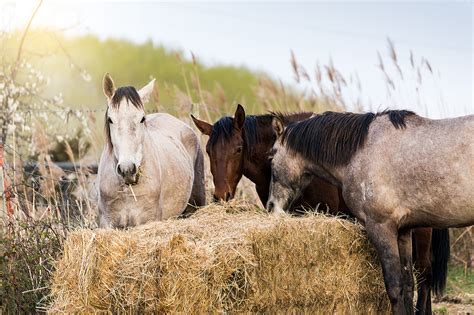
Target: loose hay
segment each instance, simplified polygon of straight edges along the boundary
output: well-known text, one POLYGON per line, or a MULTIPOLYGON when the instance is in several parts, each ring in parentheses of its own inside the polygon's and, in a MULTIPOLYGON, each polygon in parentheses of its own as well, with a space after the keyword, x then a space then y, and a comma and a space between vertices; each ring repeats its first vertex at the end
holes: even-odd
POLYGON ((58 261, 52 284, 53 303, 49 312, 113 312, 218 313, 227 312, 301 312, 322 313, 345 312, 376 313, 389 311, 389 305, 378 260, 361 226, 341 219, 319 215, 309 215, 299 218, 270 216, 255 206, 233 203, 223 205, 214 204, 202 209, 190 218, 153 223, 126 231, 116 230, 82 230, 72 233, 66 242, 62 259, 58 261))

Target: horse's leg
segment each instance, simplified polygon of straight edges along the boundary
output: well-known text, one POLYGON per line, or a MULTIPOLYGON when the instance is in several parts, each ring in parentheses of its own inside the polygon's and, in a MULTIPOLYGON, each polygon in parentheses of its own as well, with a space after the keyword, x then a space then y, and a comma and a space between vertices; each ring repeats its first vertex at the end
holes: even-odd
POLYGON ((260 200, 263 205, 263 207, 266 207, 266 204, 268 200, 269 192, 269 182, 267 185, 257 184, 255 184, 255 187, 260 200))
POLYGON ((183 216, 187 216, 195 212, 197 207, 204 206, 206 202, 204 175, 204 159, 203 154, 201 149, 199 147, 195 161, 194 170, 194 177, 192 189, 189 201, 187 206, 183 213, 183 216))
POLYGON ((412 262, 412 236, 411 229, 404 229, 399 231, 398 238, 398 245, 400 258, 400 262, 403 282, 403 295, 405 307, 408 314, 413 314, 413 292, 414 284, 412 262))
POLYGON ((431 300, 430 295, 432 277, 431 254, 431 242, 432 228, 418 228, 413 230, 413 236, 415 244, 416 253, 415 268, 420 273, 417 290, 418 294, 416 308, 416 314, 431 314, 431 300))
POLYGON ((194 195, 194 199, 196 206, 202 206, 206 205, 205 177, 204 164, 204 158, 202 150, 199 148, 195 163, 194 172, 193 191, 192 195, 194 195))
POLYGON ((425 313, 423 314, 427 314, 431 315, 432 314, 432 310, 431 295, 431 289, 427 291, 427 294, 425 308, 426 306, 425 313))
POLYGON ((391 223, 378 223, 367 221, 366 224, 366 229, 370 240, 378 252, 379 258, 381 262, 386 290, 391 304, 393 314, 401 315, 407 313, 402 294, 402 275, 398 245, 398 233, 396 225, 391 223))
POLYGON ((106 207, 105 202, 99 197, 98 207, 99 211, 98 219, 97 221, 99 228, 111 228, 112 226, 109 219, 108 219, 106 207))
POLYGON ((352 213, 351 211, 345 202, 344 197, 343 199, 342 189, 338 189, 339 203, 339 207, 338 211, 343 213, 345 214, 352 215, 352 213))

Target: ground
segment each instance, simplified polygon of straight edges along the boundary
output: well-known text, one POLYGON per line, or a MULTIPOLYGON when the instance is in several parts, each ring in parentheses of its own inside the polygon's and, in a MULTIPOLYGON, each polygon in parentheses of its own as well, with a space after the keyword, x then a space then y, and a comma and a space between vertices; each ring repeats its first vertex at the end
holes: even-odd
POLYGON ((451 265, 449 268, 446 294, 440 302, 433 303, 433 310, 435 314, 474 314, 474 270, 465 270, 463 267, 451 265))

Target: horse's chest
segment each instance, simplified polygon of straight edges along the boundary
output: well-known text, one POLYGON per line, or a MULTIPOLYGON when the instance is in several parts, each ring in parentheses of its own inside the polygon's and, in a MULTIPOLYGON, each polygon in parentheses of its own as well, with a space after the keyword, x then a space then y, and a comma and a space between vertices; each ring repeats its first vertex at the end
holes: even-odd
POLYGON ((150 187, 146 185, 139 185, 131 187, 120 187, 116 192, 115 196, 105 200, 108 219, 113 226, 118 226, 123 227, 139 225, 154 220, 159 220, 159 192, 150 190, 150 187))

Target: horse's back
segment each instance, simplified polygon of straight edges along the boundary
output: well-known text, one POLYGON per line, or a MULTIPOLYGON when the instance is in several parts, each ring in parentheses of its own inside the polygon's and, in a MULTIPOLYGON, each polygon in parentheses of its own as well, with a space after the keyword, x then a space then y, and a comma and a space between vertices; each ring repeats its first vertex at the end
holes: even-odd
MULTIPOLYGON (((464 177, 471 174, 470 183, 474 172, 474 115, 456 118, 434 120, 416 116, 407 118, 406 128, 395 128, 388 119, 380 123, 381 127, 377 130, 370 128, 368 143, 373 142, 375 150, 383 150, 385 156, 393 165, 397 165, 400 169, 415 170, 422 168, 426 168, 425 172, 433 174, 457 174, 464 177)), ((380 119, 373 122, 376 128, 380 119)))
POLYGON ((191 127, 182 121, 175 117, 171 115, 164 113, 156 113, 154 114, 147 115, 147 123, 151 133, 154 134, 158 133, 161 135, 170 137, 179 140, 190 155, 194 160, 199 150, 199 139, 197 135, 191 127))
POLYGON ((354 170, 362 180, 358 185, 362 188, 364 197, 376 196, 380 199, 376 202, 387 207, 400 207, 400 217, 409 216, 409 211, 415 210, 420 214, 415 225, 421 221, 436 226, 441 220, 451 225, 456 225, 463 220, 474 220, 474 116, 437 120, 433 120, 416 116, 406 117, 406 128, 395 128, 387 116, 380 116, 370 126, 366 144, 356 155, 353 162, 354 170), (446 211, 446 218, 437 217, 434 212, 441 207, 451 209, 446 211))

